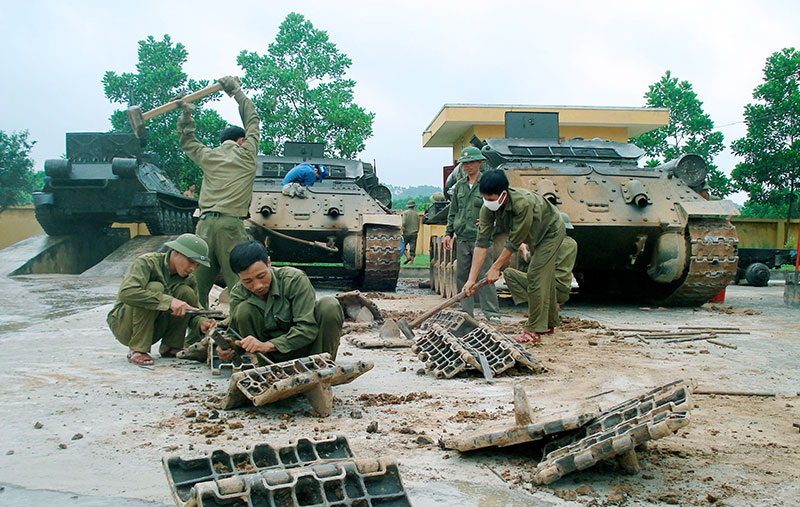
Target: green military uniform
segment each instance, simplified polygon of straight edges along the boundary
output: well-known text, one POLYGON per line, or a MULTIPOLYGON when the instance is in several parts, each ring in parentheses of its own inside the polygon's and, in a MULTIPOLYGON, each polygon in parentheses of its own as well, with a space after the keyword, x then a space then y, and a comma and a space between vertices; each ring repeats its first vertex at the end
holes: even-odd
POLYGON ((248 215, 256 171, 256 160, 259 142, 259 119, 253 103, 240 89, 234 95, 239 107, 239 112, 245 126, 245 140, 241 147, 234 140, 226 140, 221 146, 211 149, 199 142, 194 134, 196 124, 190 115, 182 115, 177 126, 180 145, 189 158, 203 170, 203 177, 199 200, 201 214, 196 234, 207 242, 209 247, 210 267, 199 266, 195 274, 197 280, 200 303, 204 308, 208 308, 208 294, 220 270, 228 287, 232 287, 239 279, 230 267, 229 260, 230 251, 238 243, 248 239, 242 220, 248 215))
POLYGON ((183 347, 187 326, 196 329, 205 318, 198 316, 177 317, 169 313, 171 300, 175 298, 197 307, 198 303, 197 287, 193 274, 185 278, 169 272, 169 258, 171 251, 166 253, 148 253, 137 258, 125 272, 118 294, 116 303, 107 316, 107 323, 116 338, 134 352, 149 353, 151 346, 162 339, 162 346, 179 349, 183 347))
POLYGON ((339 344, 344 317, 340 304, 334 297, 324 296, 317 301, 314 289, 305 273, 293 267, 270 268, 272 278, 266 299, 261 298, 246 289, 240 282, 231 289, 231 325, 243 337, 251 335, 264 342, 271 342, 278 350, 269 354, 270 359, 277 362, 327 352, 335 359, 339 344))
MULTIPOLYGON (((569 236, 565 236, 563 241, 557 252, 555 262, 555 280, 556 300, 559 305, 562 305, 568 301, 573 277, 572 272, 577 255, 577 242, 569 236)), ((515 305, 527 303, 528 299, 527 288, 527 277, 526 272, 511 268, 508 268, 503 271, 503 275, 515 305)))
POLYGON ((492 211, 483 206, 480 212, 480 222, 476 244, 480 247, 489 248, 493 225, 501 233, 509 233, 504 247, 515 253, 522 243, 527 243, 531 251, 531 257, 527 271, 528 319, 524 327, 530 332, 543 333, 549 328, 557 326, 559 321, 554 283, 556 254, 565 236, 565 225, 554 206, 535 192, 521 189, 509 188, 505 204, 498 211, 492 211))
MULTIPOLYGON (((452 237, 455 233, 456 261, 457 259, 456 278, 458 289, 462 288, 468 279, 472 263, 474 248, 478 233, 478 220, 483 202, 479 187, 482 174, 479 174, 475 183, 470 187, 467 176, 461 179, 454 185, 448 214, 446 234, 452 237)), ((486 285, 478 290, 476 295, 479 301, 481 309, 486 317, 499 316, 499 306, 496 291, 494 285, 486 285)), ((472 316, 474 312, 475 296, 461 299, 461 309, 472 316)), ((478 279, 483 278, 493 262, 493 256, 489 248, 486 259, 478 274, 478 279)))
POLYGON ((406 245, 408 246, 409 258, 415 257, 417 239, 420 226, 420 218, 418 212, 412 208, 408 208, 402 215, 403 238, 406 245))

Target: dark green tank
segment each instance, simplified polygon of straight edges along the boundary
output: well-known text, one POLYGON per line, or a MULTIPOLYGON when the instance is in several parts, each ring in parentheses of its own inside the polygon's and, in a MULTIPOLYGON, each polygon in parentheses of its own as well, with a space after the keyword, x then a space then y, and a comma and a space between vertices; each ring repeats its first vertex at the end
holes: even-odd
POLYGON ((158 156, 151 152, 142 152, 140 142, 133 134, 117 133, 66 133, 66 158, 45 160, 45 183, 43 189, 33 193, 36 218, 48 235, 67 235, 83 231, 100 230, 114 223, 145 223, 152 235, 193 232, 195 227, 192 215, 197 206, 196 199, 185 197, 161 169, 158 156))

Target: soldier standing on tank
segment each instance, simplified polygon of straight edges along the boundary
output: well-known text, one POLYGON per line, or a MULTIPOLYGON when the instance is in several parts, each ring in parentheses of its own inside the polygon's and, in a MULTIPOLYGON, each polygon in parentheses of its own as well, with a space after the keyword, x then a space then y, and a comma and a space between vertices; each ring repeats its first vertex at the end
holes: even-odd
POLYGON ((253 103, 241 90, 237 77, 226 76, 218 80, 225 92, 239 103, 239 112, 245 128, 233 126, 225 128, 220 137, 221 145, 212 149, 199 142, 195 136, 195 122, 191 115, 194 107, 190 104, 182 104, 183 113, 177 124, 178 136, 181 148, 202 170, 203 176, 199 200, 200 218, 195 232, 209 244, 209 267, 202 266, 195 272, 200 304, 208 309, 208 294, 220 270, 229 289, 239 280, 229 265, 230 252, 236 244, 248 238, 243 223, 248 214, 256 171, 256 159, 258 150, 260 121, 253 103))
MULTIPOLYGON (((577 242, 567 234, 558 250, 555 262, 555 280, 556 300, 559 307, 567 302, 569 298, 573 276, 572 272, 576 260, 578 247, 577 242)), ((518 305, 528 301, 526 272, 511 268, 507 268, 503 271, 503 275, 514 303, 518 305)), ((564 221, 566 230, 574 229, 567 214, 560 211, 561 217, 564 221)), ((520 249, 524 260, 528 262, 530 258, 526 244, 522 244, 520 249)))
MULTIPOLYGON (((462 287, 467 280, 473 261, 473 254, 478 233, 478 223, 482 202, 480 187, 481 176, 480 167, 485 158, 477 147, 469 146, 464 149, 458 161, 465 175, 454 184, 448 213, 446 234, 443 239, 443 245, 448 250, 455 246, 457 262, 456 279, 458 287, 462 287), (455 235, 455 245, 451 241, 455 235)), ((488 321, 499 321, 499 306, 495 286, 491 283, 479 289, 477 295, 481 309, 488 321)), ((475 297, 461 299, 461 309, 473 317, 475 297)), ((488 251, 477 275, 481 278, 485 276, 492 263, 492 254, 488 251)))
POLYGON ((165 253, 146 253, 137 258, 125 272, 114 307, 107 316, 107 322, 114 336, 124 345, 129 346, 128 361, 135 364, 145 366, 154 364, 149 350, 153 344, 161 340, 160 353, 162 357, 173 357, 183 348, 187 327, 197 328, 201 333, 207 333, 217 325, 215 321, 198 316, 190 317, 186 315, 186 310, 198 310, 198 297, 196 283, 192 274, 199 265, 208 266, 208 245, 195 234, 184 234, 174 240, 164 244, 169 250, 165 253))
POLYGON ((407 210, 402 213, 402 234, 405 245, 405 249, 406 260, 404 264, 413 263, 416 253, 416 247, 417 239, 420 227, 420 220, 419 215, 415 209, 416 204, 413 200, 409 200, 407 204, 407 210))
MULTIPOLYGON (((305 273, 293 267, 272 268, 266 247, 260 242, 252 240, 237 244, 231 252, 230 263, 240 281, 232 288, 230 305, 231 327, 245 338, 235 343, 249 353, 261 352, 276 363, 320 353, 327 352, 335 359, 339 345, 344 317, 341 306, 334 296, 325 296, 317 300, 314 289, 305 273)), ((233 349, 223 350, 217 347, 217 351, 221 360, 229 360, 233 355, 233 349)))
POLYGON ((551 331, 559 322, 554 284, 556 255, 565 235, 565 225, 554 205, 533 191, 508 187, 509 183, 504 171, 496 169, 483 173, 480 183, 480 190, 483 200, 473 260, 468 279, 462 288, 470 295, 475 292, 472 288, 487 257, 493 226, 500 233, 508 233, 508 238, 501 253, 488 270, 486 276, 491 285, 499 279, 502 268, 523 242, 527 243, 532 251, 527 273, 528 319, 522 331, 514 339, 520 343, 541 341, 540 335, 551 331))

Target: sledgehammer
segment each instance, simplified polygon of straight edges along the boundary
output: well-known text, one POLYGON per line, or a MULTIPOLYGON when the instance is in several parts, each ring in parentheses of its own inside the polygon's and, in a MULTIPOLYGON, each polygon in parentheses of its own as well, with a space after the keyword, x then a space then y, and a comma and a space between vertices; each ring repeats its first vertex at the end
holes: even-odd
POLYGON ((144 113, 139 106, 132 106, 128 108, 127 113, 130 124, 133 132, 137 138, 142 139, 146 138, 146 133, 145 122, 148 120, 179 108, 181 103, 186 103, 193 102, 223 89, 219 81, 202 89, 187 95, 179 99, 173 100, 144 113))
MULTIPOLYGON (((458 294, 445 301, 422 315, 410 323, 406 323, 404 319, 400 319, 394 323, 407 338, 413 340, 415 337, 413 329, 417 327, 430 317, 467 297, 467 293, 463 291, 458 294)), ((472 288, 474 292, 488 283, 487 278, 484 277, 475 284, 472 288)), ((385 323, 379 335, 384 336, 384 332, 387 327, 385 323)))

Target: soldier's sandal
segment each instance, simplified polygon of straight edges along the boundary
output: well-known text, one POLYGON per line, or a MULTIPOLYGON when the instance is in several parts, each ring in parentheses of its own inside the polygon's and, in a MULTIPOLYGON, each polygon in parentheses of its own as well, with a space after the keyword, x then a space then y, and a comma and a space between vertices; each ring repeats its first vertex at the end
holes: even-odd
POLYGON ((150 355, 146 353, 139 352, 129 351, 127 357, 128 361, 131 363, 142 366, 150 366, 154 364, 154 361, 150 355))

